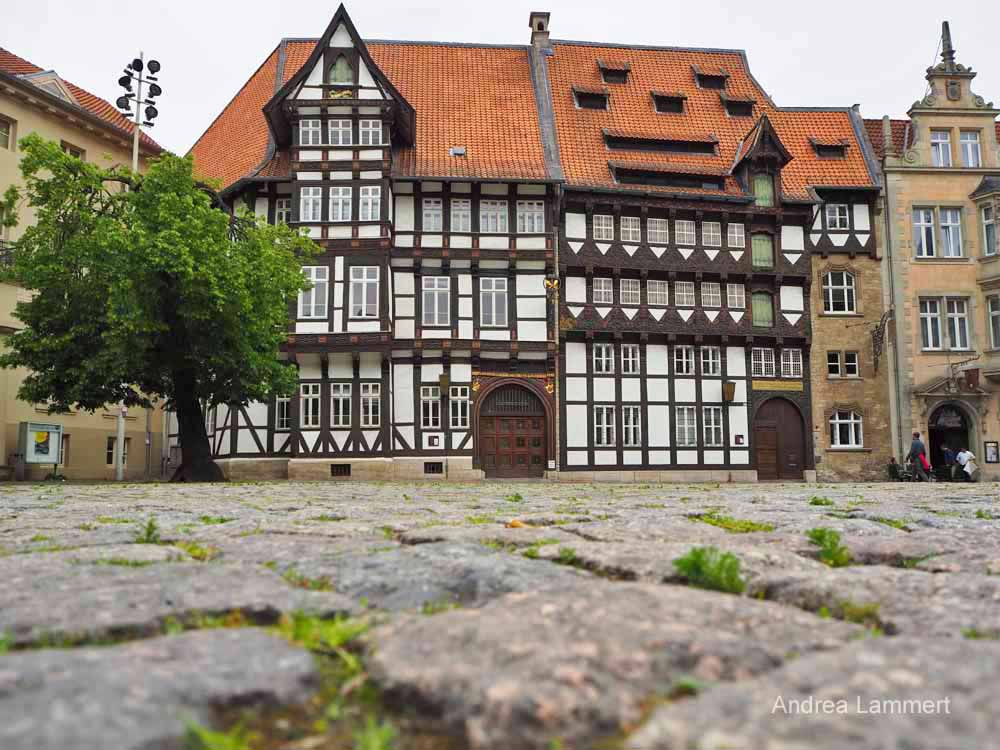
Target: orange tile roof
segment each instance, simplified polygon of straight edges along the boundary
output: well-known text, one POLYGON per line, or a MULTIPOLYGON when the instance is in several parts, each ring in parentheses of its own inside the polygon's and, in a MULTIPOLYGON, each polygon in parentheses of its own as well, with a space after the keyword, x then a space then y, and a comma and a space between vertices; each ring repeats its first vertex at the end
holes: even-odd
MULTIPOLYGON (((134 124, 124 116, 109 102, 87 91, 59 76, 83 110, 121 131, 128 138, 132 137, 134 124)), ((13 76, 23 76, 43 72, 44 69, 18 56, 6 49, 0 47, 0 71, 13 76)), ((148 149, 158 153, 163 149, 146 132, 142 132, 140 138, 143 145, 148 149)), ((68 101, 66 106, 74 106, 68 101)))
MULTIPOLYGON (((882 119, 864 119, 864 125, 868 138, 874 152, 879 159, 883 158, 885 154, 882 119)), ((908 146, 910 120, 906 119, 894 119, 890 121, 893 145, 897 153, 902 154, 908 146)))

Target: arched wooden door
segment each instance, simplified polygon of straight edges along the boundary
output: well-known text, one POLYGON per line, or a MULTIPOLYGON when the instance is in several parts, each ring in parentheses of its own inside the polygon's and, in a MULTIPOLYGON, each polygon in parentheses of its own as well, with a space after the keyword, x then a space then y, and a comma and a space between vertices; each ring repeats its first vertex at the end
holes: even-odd
POLYGON ((526 388, 512 384, 502 386, 489 393, 479 411, 479 424, 478 447, 481 468, 487 477, 540 477, 544 475, 546 459, 545 409, 538 396, 526 388))
POLYGON ((794 480, 803 478, 804 460, 804 430, 802 418, 795 406, 785 399, 775 398, 765 403, 758 411, 755 417, 753 431, 755 463, 759 479, 764 480, 787 479, 794 480))

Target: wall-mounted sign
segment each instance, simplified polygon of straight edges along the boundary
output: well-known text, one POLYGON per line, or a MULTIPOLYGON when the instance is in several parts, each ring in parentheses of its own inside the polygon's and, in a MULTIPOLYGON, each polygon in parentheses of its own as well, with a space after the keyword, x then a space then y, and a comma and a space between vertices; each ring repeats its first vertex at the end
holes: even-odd
POLYGON ((763 390, 801 392, 805 389, 801 380, 797 381, 789 380, 752 380, 752 390, 757 391, 763 390))
POLYGON ((25 464, 58 464, 62 462, 61 452, 63 428, 62 424, 46 423, 22 422, 19 426, 19 451, 24 457, 25 464))
POLYGON ((997 441, 985 441, 985 462, 991 464, 1000 463, 1000 443, 997 441))

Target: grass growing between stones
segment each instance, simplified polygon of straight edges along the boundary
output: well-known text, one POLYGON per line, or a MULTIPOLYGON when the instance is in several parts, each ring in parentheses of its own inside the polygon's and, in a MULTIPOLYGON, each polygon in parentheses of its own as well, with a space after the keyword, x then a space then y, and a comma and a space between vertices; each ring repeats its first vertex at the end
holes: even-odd
POLYGON ((191 557, 201 562, 207 562, 219 556, 221 552, 218 548, 193 542, 185 541, 178 541, 173 543, 173 545, 187 553, 191 557))
POLYGON ((152 565, 152 561, 135 560, 122 557, 112 557, 92 561, 94 565, 100 565, 138 568, 145 567, 152 565))
POLYGON ((807 535, 811 543, 819 547, 818 555, 821 562, 831 567, 844 567, 850 565, 852 561, 852 556, 849 550, 841 544, 841 537, 839 533, 832 529, 819 527, 809 530, 807 535))
POLYGON ((875 516, 877 517, 870 517, 869 520, 894 528, 904 531, 909 531, 906 521, 887 517, 875 516))
POLYGON ((985 520, 997 520, 998 518, 992 511, 985 509, 977 509, 975 513, 975 518, 985 520))
POLYGON ((739 560, 730 553, 721 553, 716 547, 695 547, 685 555, 673 561, 674 566, 682 578, 690 585, 700 588, 728 593, 742 594, 747 586, 741 576, 739 560))
POLYGON ((709 524, 723 529, 731 533, 769 532, 775 530, 775 525, 768 523, 762 523, 725 516, 713 511, 689 516, 691 520, 709 524))
POLYGON ((989 640, 1000 640, 1000 632, 994 631, 982 631, 973 627, 962 629, 962 634, 964 638, 974 640, 986 639, 989 640))
POLYGON ((829 498, 817 496, 814 496, 810 499, 809 504, 815 506, 833 506, 835 505, 834 501, 830 500, 829 498))
POLYGON ((155 518, 151 517, 144 526, 140 528, 135 537, 135 542, 141 544, 159 544, 161 541, 159 526, 155 518))

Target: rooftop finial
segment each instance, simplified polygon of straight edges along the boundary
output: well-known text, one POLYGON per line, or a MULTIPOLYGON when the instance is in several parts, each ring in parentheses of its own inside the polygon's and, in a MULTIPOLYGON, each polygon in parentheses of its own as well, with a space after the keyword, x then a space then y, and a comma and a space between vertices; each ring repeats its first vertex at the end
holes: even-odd
POLYGON ((943 61, 949 64, 953 64, 955 60, 955 51, 952 42, 950 28, 948 20, 942 23, 942 47, 941 56, 943 61))

